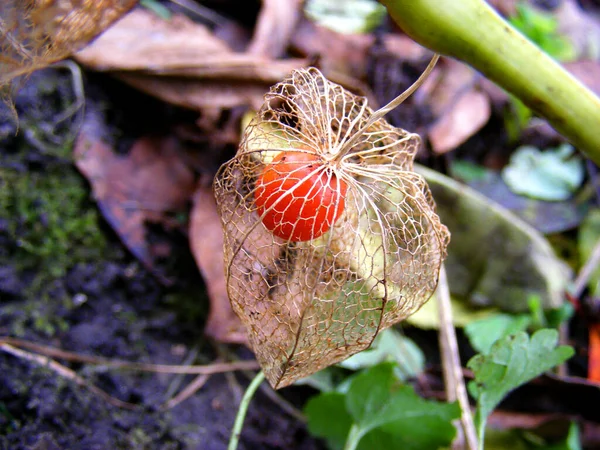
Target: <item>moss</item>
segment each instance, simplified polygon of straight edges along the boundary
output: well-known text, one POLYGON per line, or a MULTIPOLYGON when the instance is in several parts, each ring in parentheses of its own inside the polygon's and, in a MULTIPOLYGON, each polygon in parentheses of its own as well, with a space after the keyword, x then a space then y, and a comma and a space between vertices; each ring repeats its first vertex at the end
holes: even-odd
POLYGON ((64 276, 69 269, 79 262, 90 262, 101 256, 106 248, 106 241, 99 227, 97 211, 87 204, 89 195, 83 181, 72 167, 55 167, 45 171, 22 173, 7 169, 0 169, 0 176, 3 186, 0 187, 0 217, 6 225, 6 230, 11 244, 5 256, 15 263, 19 271, 32 269, 39 272, 31 286, 38 290, 44 283, 56 278, 64 276))
POLYGON ((39 154, 29 148, 21 150, 7 151, 0 157, 0 266, 11 267, 21 281, 23 288, 20 296, 25 302, 5 305, 2 309, 3 314, 12 314, 14 319, 11 326, 13 332, 18 335, 29 325, 39 332, 49 336, 67 328, 67 323, 61 316, 72 307, 72 301, 66 293, 62 280, 71 268, 80 263, 92 263, 107 256, 108 242, 101 228, 99 215, 90 197, 88 186, 69 160, 62 156, 70 152, 70 148, 39 154))

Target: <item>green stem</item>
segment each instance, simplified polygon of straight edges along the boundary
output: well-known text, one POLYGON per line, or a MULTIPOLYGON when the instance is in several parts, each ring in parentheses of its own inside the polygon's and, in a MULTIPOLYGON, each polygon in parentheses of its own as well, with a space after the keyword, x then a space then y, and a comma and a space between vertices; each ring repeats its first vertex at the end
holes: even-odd
POLYGON ((351 427, 347 437, 345 445, 343 450, 355 450, 362 437, 362 433, 359 426, 355 422, 351 427))
POLYGON ((487 417, 482 417, 480 411, 480 407, 478 404, 476 414, 474 419, 477 430, 479 448, 478 446, 478 450, 484 450, 485 434, 485 430, 487 419, 487 417))
POLYGON ((228 446, 228 450, 236 450, 238 445, 241 432, 249 404, 256 391, 265 378, 264 372, 259 371, 246 390, 239 407, 236 417, 228 446))
POLYGON ((388 9, 391 16, 402 29, 416 41, 436 52, 463 60, 521 100, 534 111, 547 119, 549 123, 596 163, 600 165, 600 99, 551 58, 500 17, 495 11, 482 0, 380 0, 388 9))

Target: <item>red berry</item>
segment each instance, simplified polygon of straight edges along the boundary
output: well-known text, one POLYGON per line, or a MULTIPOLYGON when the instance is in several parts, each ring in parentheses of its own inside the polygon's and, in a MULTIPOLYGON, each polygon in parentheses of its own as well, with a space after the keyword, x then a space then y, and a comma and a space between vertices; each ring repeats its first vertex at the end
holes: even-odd
POLYGON ((344 210, 347 185, 344 180, 339 180, 333 171, 325 165, 321 157, 313 153, 298 151, 283 151, 276 156, 257 179, 254 195, 257 211, 265 227, 275 235, 283 239, 293 241, 306 241, 317 238, 329 230, 344 210))

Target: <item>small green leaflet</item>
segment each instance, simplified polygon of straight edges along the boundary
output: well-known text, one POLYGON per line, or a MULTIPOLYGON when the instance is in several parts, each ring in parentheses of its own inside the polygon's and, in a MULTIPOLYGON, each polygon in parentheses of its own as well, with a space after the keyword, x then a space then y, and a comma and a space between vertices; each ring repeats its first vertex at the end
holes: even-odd
POLYGON ((399 379, 403 381, 410 378, 415 378, 424 371, 425 357, 419 347, 410 339, 393 328, 387 328, 378 334, 370 348, 354 355, 339 364, 341 367, 352 370, 357 370, 369 367, 385 361, 394 361, 398 364, 395 368, 395 372, 399 379))
POLYGON ((320 25, 340 33, 366 33, 377 27, 383 20, 386 14, 386 8, 374 0, 308 0, 305 5, 305 14, 311 20, 320 25))
POLYGON ((543 151, 531 146, 523 146, 517 149, 511 157, 509 165, 502 170, 502 178, 513 192, 542 200, 551 201, 567 200, 581 186, 585 172, 583 161, 574 152, 574 148, 567 143, 555 149, 550 149, 543 151))
POLYGON ((470 382, 468 387, 471 394, 477 401, 477 408, 475 419, 480 441, 483 442, 485 426, 488 417, 493 410, 509 392, 568 359, 575 353, 570 346, 557 346, 558 338, 558 331, 550 329, 543 329, 536 332, 531 338, 524 332, 520 332, 514 335, 505 337, 497 341, 486 355, 478 354, 469 361, 468 366, 474 373, 475 380, 470 382))
POLYGON ((394 374, 394 363, 381 363, 353 377, 346 393, 330 392, 313 397, 307 404, 305 411, 308 418, 308 426, 311 433, 325 439, 331 449, 364 449, 383 448, 391 450, 428 450, 450 445, 456 433, 451 421, 460 417, 460 408, 456 403, 448 404, 425 400, 418 396, 410 386, 399 384, 394 374))
POLYGON ((495 342, 501 338, 527 329, 531 322, 531 318, 526 315, 513 315, 502 313, 497 313, 490 317, 475 321, 470 323, 465 326, 464 330, 473 348, 478 352, 486 355, 490 350, 495 342))

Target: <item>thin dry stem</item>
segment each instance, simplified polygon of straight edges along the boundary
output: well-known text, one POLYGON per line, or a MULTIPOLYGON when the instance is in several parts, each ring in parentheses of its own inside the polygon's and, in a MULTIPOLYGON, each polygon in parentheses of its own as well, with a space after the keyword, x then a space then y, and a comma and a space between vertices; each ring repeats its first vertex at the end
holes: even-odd
POLYGON ((412 85, 386 105, 374 112, 364 126, 357 132, 353 138, 346 142, 340 153, 343 154, 350 150, 365 132, 376 122, 382 118, 401 104, 417 90, 422 85, 432 72, 439 59, 440 55, 438 54, 434 54, 424 71, 412 85))
POLYGON ((590 256, 580 271, 574 283, 572 294, 575 298, 579 298, 587 285, 592 274, 597 268, 600 264, 600 239, 595 245, 593 250, 590 256))
MULTIPOLYGON (((470 405, 462 371, 455 330, 452 318, 452 310, 447 278, 445 269, 442 264, 439 275, 440 279, 436 293, 436 298, 438 302, 439 318, 440 323, 439 338, 447 399, 450 402, 458 400, 461 410, 462 437, 463 440, 469 450, 478 450, 477 434, 474 424, 470 405)), ((458 444, 458 448, 465 448, 464 443, 458 444)))
POLYGON ((140 408, 140 406, 127 402, 121 400, 112 396, 96 386, 90 383, 78 375, 72 370, 57 362, 50 358, 25 351, 4 342, 0 347, 1 350, 14 356, 34 363, 40 366, 48 368, 57 374, 76 383, 76 384, 85 388, 109 403, 114 406, 126 409, 132 410, 140 408))
POLYGON ((119 360, 79 354, 51 347, 20 339, 3 336, 0 339, 0 345, 4 344, 8 344, 15 347, 27 348, 41 354, 63 360, 80 362, 97 365, 112 369, 122 369, 160 373, 173 374, 200 374, 209 375, 240 370, 255 370, 259 368, 257 361, 241 361, 229 363, 216 363, 200 366, 172 365, 140 363, 135 363, 119 360))
POLYGON ((182 390, 176 395, 170 399, 161 406, 161 410, 166 410, 171 409, 192 396, 199 390, 203 387, 210 378, 211 375, 203 374, 196 377, 182 390))

